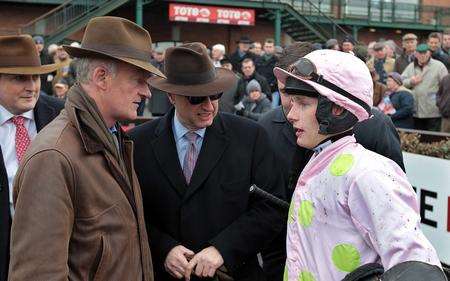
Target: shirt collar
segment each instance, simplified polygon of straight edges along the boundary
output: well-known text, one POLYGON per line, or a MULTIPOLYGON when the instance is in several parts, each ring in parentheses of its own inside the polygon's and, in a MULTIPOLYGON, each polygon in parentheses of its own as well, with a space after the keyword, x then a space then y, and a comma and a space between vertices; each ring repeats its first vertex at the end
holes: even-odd
POLYGON ((108 129, 109 130, 111 134, 115 134, 117 132, 117 128, 114 126, 108 129))
MULTIPOLYGON (((174 133, 176 141, 180 140, 186 133, 190 131, 190 130, 185 127, 178 119, 176 110, 175 109, 173 125, 174 133)), ((206 129, 207 128, 203 128, 195 131, 193 131, 199 135, 203 140, 206 129)))
MULTIPOLYGON (((15 116, 15 115, 10 112, 4 107, 1 104, 0 107, 0 126, 2 125, 10 119, 15 116)), ((22 116, 29 120, 34 120, 34 111, 32 110, 30 110, 26 112, 19 115, 22 116)))

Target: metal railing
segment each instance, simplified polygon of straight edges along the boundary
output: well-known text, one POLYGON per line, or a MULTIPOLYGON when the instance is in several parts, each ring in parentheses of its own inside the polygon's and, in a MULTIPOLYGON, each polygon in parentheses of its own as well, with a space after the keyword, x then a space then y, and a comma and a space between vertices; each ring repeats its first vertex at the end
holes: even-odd
POLYGON ((323 17, 325 15, 332 19, 344 20, 348 19, 363 20, 369 23, 408 23, 435 26, 450 27, 450 8, 417 4, 405 3, 400 0, 393 0, 389 1, 379 0, 251 0, 253 1, 286 3, 292 6, 303 15, 323 17))
POLYGON ((110 3, 115 1, 113 0, 69 0, 52 10, 28 23, 20 29, 21 33, 31 34, 35 35, 36 34, 46 36, 54 34, 59 31, 67 29, 71 24, 75 22, 104 5, 108 5, 110 3))
POLYGON ((309 0, 250 0, 253 1, 279 3, 286 4, 290 6, 302 15, 305 16, 305 15, 310 16, 312 15, 320 17, 322 19, 321 24, 311 20, 306 19, 309 25, 310 25, 321 33, 327 38, 343 38, 351 35, 344 29, 330 16, 333 14, 329 12, 332 10, 332 5, 324 3, 327 1, 309 0), (330 30, 325 29, 323 24, 330 26, 330 30))

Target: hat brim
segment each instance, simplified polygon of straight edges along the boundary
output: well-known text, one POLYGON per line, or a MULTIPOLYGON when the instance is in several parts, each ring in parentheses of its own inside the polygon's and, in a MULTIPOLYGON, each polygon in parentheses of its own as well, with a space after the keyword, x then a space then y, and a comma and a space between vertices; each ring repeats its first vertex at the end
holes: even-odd
POLYGON ((302 81, 308 84, 314 88, 318 93, 328 98, 332 102, 347 109, 358 118, 359 121, 362 121, 370 117, 368 112, 361 106, 355 102, 328 88, 319 84, 303 78, 287 71, 276 66, 273 71, 273 72, 277 80, 284 84, 286 83, 286 80, 289 76, 302 81))
POLYGON ((60 64, 56 63, 55 64, 51 64, 39 66, 35 66, 9 67, 0 67, 0 74, 10 74, 29 75, 38 75, 43 74, 50 73, 55 71, 61 67, 60 64))
POLYGON ((207 83, 202 84, 188 85, 175 84, 168 82, 167 78, 154 77, 149 80, 149 84, 154 88, 173 94, 185 96, 208 96, 224 92, 230 89, 237 81, 236 75, 231 71, 225 68, 217 67, 216 70, 216 75, 215 79, 207 83))
POLYGON ((135 66, 146 71, 161 77, 166 77, 160 70, 155 67, 149 62, 139 60, 130 58, 124 57, 113 56, 106 53, 95 50, 78 47, 63 45, 64 50, 71 56, 79 58, 88 57, 102 57, 106 58, 119 60, 124 62, 135 66))

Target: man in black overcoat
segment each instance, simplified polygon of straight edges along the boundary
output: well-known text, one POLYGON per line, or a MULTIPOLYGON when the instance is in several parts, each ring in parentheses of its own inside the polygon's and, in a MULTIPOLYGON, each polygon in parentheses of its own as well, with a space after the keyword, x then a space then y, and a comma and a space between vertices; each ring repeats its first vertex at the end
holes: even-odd
POLYGON ((63 106, 63 102, 55 98, 45 95, 39 95, 41 86, 40 75, 52 72, 58 68, 57 64, 41 65, 38 52, 31 37, 27 36, 0 36, 0 155, 0 281, 6 281, 8 272, 11 221, 14 211, 12 207, 12 187, 13 179, 17 170, 19 160, 16 151, 16 127, 12 120, 19 117, 24 119, 24 125, 30 142, 38 132, 58 115, 63 106))
POLYGON ((165 72, 167 79, 156 78, 149 81, 152 87, 168 92, 174 108, 163 117, 137 127, 129 133, 135 144, 135 167, 143 194, 144 207, 155 271, 155 280, 172 280, 186 278, 193 280, 224 280, 224 273, 238 281, 252 281, 265 280, 256 255, 279 233, 284 222, 283 212, 270 204, 264 199, 249 195, 249 188, 253 183, 278 197, 284 198, 282 177, 277 168, 267 133, 258 123, 232 115, 218 112, 218 99, 235 81, 235 75, 227 69, 214 67, 202 43, 190 43, 167 49, 165 72))

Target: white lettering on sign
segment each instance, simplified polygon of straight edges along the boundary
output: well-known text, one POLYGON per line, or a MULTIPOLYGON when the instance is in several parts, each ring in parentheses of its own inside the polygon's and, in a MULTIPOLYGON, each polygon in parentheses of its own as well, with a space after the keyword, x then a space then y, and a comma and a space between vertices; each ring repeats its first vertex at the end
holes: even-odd
POLYGON ((205 17, 209 17, 210 13, 209 9, 205 8, 201 8, 201 9, 194 7, 178 6, 174 6, 174 11, 176 16, 193 16, 195 17, 200 16, 205 17))
POLYGON ((221 9, 217 9, 217 12, 218 18, 229 19, 234 19, 238 20, 242 18, 250 16, 251 17, 250 13, 248 12, 242 12, 238 10, 221 9))

